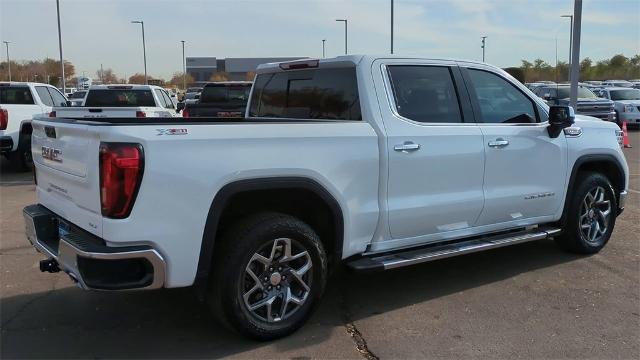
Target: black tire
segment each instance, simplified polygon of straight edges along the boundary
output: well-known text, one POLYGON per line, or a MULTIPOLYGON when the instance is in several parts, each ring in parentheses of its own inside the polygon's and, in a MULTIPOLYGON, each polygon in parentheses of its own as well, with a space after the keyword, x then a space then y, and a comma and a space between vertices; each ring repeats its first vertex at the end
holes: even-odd
POLYGON ((17 171, 22 172, 33 171, 33 162, 31 150, 31 135, 21 134, 18 146, 16 151, 9 153, 8 158, 12 168, 13 168, 17 171))
POLYGON ((616 109, 615 113, 616 117, 616 123, 622 130, 623 123, 621 119, 620 118, 619 112, 616 109))
POLYGON ((572 253, 585 254, 593 254, 600 251, 610 239, 615 224, 617 213, 617 200, 611 183, 607 177, 599 173, 589 172, 579 173, 572 195, 571 193, 568 198, 568 210, 566 214, 565 228, 562 235, 555 238, 556 243, 563 249, 572 253), (606 230, 591 242, 588 238, 592 233, 597 235, 601 232, 602 217, 598 215, 608 208, 610 210, 606 230), (593 207, 584 205, 590 203, 590 199, 587 194, 597 194, 597 189, 602 189, 604 202, 593 207), (596 231, 592 225, 594 221, 598 222, 596 231), (583 226, 590 226, 584 230, 583 226), (588 236, 583 232, 589 232, 588 236), (590 208, 594 211, 588 210, 590 208))
MULTIPOLYGON (((316 306, 324 291, 327 277, 327 260, 321 240, 311 227, 293 216, 276 213, 263 213, 243 219, 236 223, 222 236, 220 246, 216 247, 213 272, 210 277, 208 301, 214 313, 222 323, 248 337, 263 341, 275 339, 291 334, 304 324, 316 306), (276 273, 271 273, 271 277, 267 277, 270 268, 265 265, 264 272, 260 272, 261 261, 251 260, 255 254, 269 248, 277 254, 284 248, 282 241, 290 238, 291 249, 308 253, 297 261, 311 262, 311 268, 304 276, 309 285, 309 291, 300 288, 293 275, 286 280, 286 275, 295 270, 293 263, 278 263, 285 267, 281 271, 275 268, 276 273), (251 311, 248 306, 257 304, 262 300, 276 298, 273 303, 274 313, 279 309, 281 315, 291 312, 281 320, 267 321, 266 307, 251 311), (301 305, 293 304, 282 306, 284 297, 277 297, 272 293, 289 291, 296 296, 306 293, 305 300, 301 305), (261 280, 263 288, 256 291, 257 300, 253 303, 245 301, 243 294, 250 293, 254 286, 260 286, 254 279, 261 280), (250 277, 246 269, 252 266, 257 277, 250 277), (277 279, 278 290, 273 279, 277 279)), ((277 259, 277 255, 270 257, 277 259)), ((290 250, 292 255, 297 254, 290 250)))

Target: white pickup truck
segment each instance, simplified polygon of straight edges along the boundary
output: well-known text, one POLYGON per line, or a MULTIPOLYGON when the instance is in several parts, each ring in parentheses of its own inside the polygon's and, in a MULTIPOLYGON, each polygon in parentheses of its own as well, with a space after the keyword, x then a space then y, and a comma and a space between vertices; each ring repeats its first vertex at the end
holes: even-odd
POLYGON ((62 92, 53 86, 41 83, 19 82, 0 82, 0 152, 10 160, 14 169, 21 170, 29 170, 32 165, 30 146, 31 138, 31 121, 33 116, 47 116, 53 106, 64 107, 70 105, 62 92))
POLYGON ((91 85, 80 106, 54 108, 49 117, 70 118, 115 118, 138 117, 173 117, 180 116, 176 111, 176 106, 167 91, 161 87, 149 85, 91 85))
POLYGON ((81 288, 107 290, 171 288, 195 285, 205 291, 214 313, 242 334, 262 340, 288 335, 303 324, 323 293, 329 272, 342 264, 358 271, 385 270, 529 241, 553 238, 565 250, 585 254, 597 253, 608 241, 627 197, 628 168, 620 148, 621 132, 615 124, 575 115, 569 106, 550 107, 507 73, 493 66, 477 62, 396 57, 346 56, 338 58, 265 64, 258 68, 245 118, 172 120, 158 118, 136 119, 63 119, 34 121, 32 149, 36 165, 38 203, 24 208, 28 240, 49 258, 40 263, 41 271, 65 271, 81 288))

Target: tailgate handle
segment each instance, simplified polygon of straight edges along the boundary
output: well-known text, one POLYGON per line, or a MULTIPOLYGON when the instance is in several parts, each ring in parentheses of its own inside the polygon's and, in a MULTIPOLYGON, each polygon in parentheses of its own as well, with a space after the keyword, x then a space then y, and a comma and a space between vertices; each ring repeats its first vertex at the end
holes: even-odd
POLYGON ((94 109, 89 109, 89 112, 92 113, 98 113, 103 111, 102 109, 98 108, 94 109))
POLYGON ((52 126, 45 126, 44 128, 46 136, 50 138, 56 138, 56 132, 54 127, 52 126))

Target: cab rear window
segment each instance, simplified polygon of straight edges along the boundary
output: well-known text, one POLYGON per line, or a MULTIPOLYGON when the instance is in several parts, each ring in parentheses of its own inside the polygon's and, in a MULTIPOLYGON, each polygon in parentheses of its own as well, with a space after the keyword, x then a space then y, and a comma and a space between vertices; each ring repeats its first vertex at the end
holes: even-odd
POLYGON ((31 92, 29 88, 25 86, 2 86, 0 89, 0 104, 34 104, 34 100, 32 96, 31 92))
POLYGON ((113 107, 156 107, 155 102, 151 90, 112 89, 99 90, 89 90, 85 102, 85 106, 90 107, 94 106, 113 107))
POLYGON ((332 68, 328 69, 298 70, 265 74, 259 74, 256 78, 250 108, 250 117, 259 117, 302 119, 355 120, 362 120, 356 77, 355 68, 332 68))

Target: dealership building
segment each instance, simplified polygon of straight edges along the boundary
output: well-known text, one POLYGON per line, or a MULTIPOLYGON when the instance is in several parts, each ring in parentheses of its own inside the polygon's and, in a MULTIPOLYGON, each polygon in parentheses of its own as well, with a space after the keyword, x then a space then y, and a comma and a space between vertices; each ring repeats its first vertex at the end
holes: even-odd
POLYGON ((217 73, 226 73, 229 80, 247 80, 247 72, 254 72, 259 64, 274 62, 296 60, 304 57, 250 58, 228 58, 222 59, 214 57, 186 57, 186 72, 193 77, 195 83, 201 85, 209 81, 212 76, 217 73))

